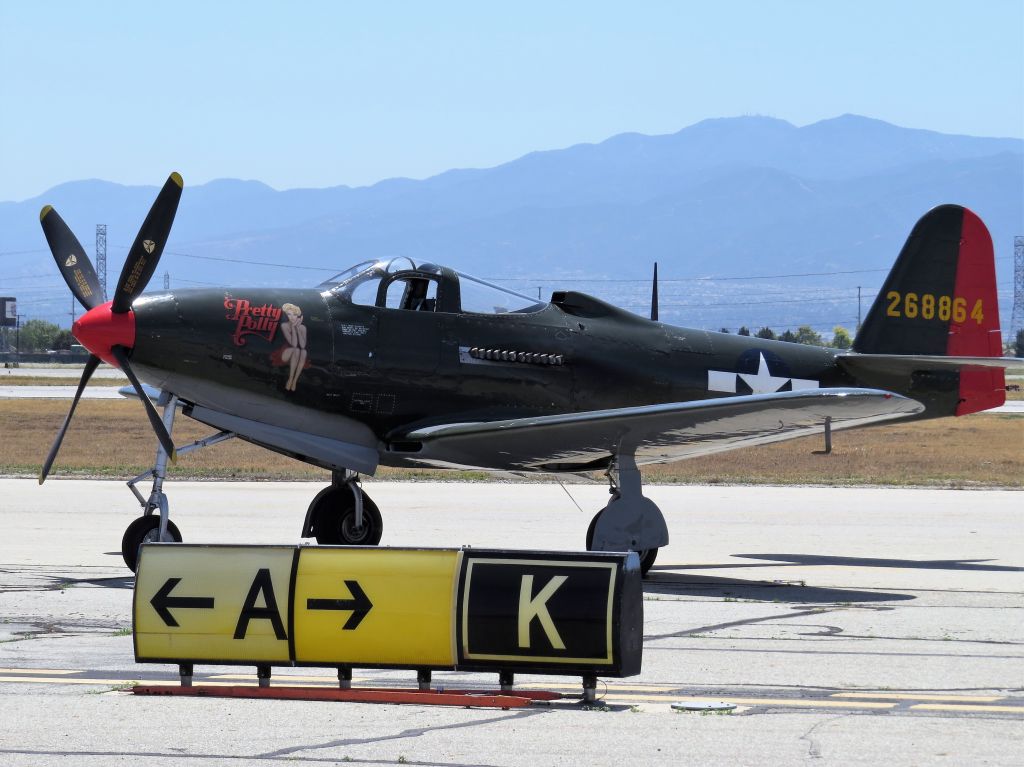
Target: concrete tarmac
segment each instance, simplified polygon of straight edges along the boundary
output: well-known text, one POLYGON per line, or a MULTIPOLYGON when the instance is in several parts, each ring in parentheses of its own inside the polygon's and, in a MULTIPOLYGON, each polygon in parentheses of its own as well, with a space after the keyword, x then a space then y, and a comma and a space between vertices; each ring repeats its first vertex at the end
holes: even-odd
MULTIPOLYGON (((119 482, 0 480, 0 765, 324 763, 452 765, 661 764, 1018 764, 1024 748, 1024 494, 1008 491, 730 487, 649 487, 646 492, 666 513, 672 538, 644 587, 645 637, 643 672, 639 677, 601 680, 602 705, 587 711, 573 698, 544 707, 508 710, 313 702, 135 696, 121 688, 135 680, 176 683, 175 667, 134 663, 130 631, 133 576, 120 563, 120 535, 139 509, 129 491, 119 482), (694 700, 731 701, 739 707, 730 714, 678 713, 671 704, 694 700)), ((589 518, 608 498, 603 485, 568 486, 581 511, 557 484, 364 483, 384 514, 384 546, 472 546, 579 550, 589 518)), ((168 482, 171 513, 188 542, 295 543, 306 505, 320 486, 306 483, 168 482)), ((256 683, 252 667, 196 668, 196 683, 256 683)), ((356 685, 415 687, 414 672, 356 670, 356 685)), ((272 681, 331 686, 333 670, 278 668, 272 681)), ((434 686, 497 688, 494 675, 436 672, 434 686)), ((576 678, 519 676, 516 683, 578 695, 576 678)))

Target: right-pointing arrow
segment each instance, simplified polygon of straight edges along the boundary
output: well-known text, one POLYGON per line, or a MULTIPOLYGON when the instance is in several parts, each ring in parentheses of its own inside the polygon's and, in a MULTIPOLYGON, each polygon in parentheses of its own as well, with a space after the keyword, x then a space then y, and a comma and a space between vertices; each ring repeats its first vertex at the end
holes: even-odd
POLYGON ((151 600, 151 604, 166 625, 172 627, 180 626, 168 608, 212 609, 214 605, 214 597, 171 597, 170 593, 180 582, 182 578, 169 578, 151 600))
POLYGON ((344 625, 343 630, 355 630, 373 606, 357 581, 353 580, 345 580, 345 584, 352 595, 352 599, 325 599, 311 598, 307 600, 307 610, 325 610, 352 611, 352 614, 344 625))

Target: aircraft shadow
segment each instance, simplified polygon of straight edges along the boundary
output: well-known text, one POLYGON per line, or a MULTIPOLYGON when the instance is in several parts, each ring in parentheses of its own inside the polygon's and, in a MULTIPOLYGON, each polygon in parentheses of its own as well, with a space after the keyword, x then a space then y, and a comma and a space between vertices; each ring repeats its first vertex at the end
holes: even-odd
MULTIPOLYGON (((1023 572, 1024 567, 988 564, 983 564, 993 560, 917 560, 849 557, 797 554, 737 554, 732 556, 749 559, 764 560, 788 564, 776 566, 840 566, 909 569, 931 569, 961 571, 1005 572, 1023 572)), ((740 567, 762 567, 773 565, 753 564, 734 565, 740 567)))
POLYGON ((49 590, 60 590, 82 586, 93 586, 105 588, 122 589, 134 589, 135 577, 134 573, 130 573, 124 576, 88 578, 72 578, 57 576, 45 576, 45 580, 51 582, 45 588, 49 590))
POLYGON ((644 594, 665 594, 712 597, 748 601, 815 604, 843 604, 892 602, 916 599, 914 595, 888 591, 872 591, 811 586, 799 581, 761 581, 699 575, 675 572, 658 572, 653 567, 651 572, 643 582, 644 594))

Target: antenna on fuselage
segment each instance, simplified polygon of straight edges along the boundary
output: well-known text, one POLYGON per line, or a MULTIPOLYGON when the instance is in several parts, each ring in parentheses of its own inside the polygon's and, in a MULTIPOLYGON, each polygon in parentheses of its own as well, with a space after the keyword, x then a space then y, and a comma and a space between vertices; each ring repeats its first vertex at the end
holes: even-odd
POLYGON ((654 266, 651 305, 651 321, 658 321, 658 265, 655 261, 654 266))

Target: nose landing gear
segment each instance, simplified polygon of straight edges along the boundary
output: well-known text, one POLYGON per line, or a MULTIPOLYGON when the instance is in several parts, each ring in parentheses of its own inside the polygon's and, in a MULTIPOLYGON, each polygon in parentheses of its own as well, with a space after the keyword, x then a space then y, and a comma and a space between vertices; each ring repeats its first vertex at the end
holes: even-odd
MULTIPOLYGON (((168 542, 182 542, 182 536, 176 525, 169 518, 169 509, 167 497, 162 491, 169 455, 159 440, 153 468, 134 478, 127 483, 143 510, 143 515, 135 519, 127 528, 122 539, 122 556, 129 569, 136 571, 140 547, 143 543, 159 541, 168 542), (147 499, 135 485, 148 478, 152 479, 151 491, 147 499)), ((178 405, 178 397, 162 391, 156 404, 163 407, 163 423, 169 436, 172 432, 178 405)), ((178 449, 176 454, 181 455, 234 438, 234 433, 223 431, 178 449)))

